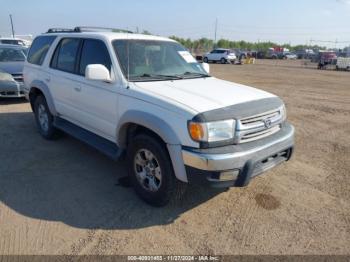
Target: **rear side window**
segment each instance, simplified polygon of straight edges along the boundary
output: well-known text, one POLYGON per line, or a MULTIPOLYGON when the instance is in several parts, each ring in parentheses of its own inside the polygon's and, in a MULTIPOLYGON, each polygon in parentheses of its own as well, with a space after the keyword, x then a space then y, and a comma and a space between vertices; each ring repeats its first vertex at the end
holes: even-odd
POLYGON ((79 68, 79 74, 81 75, 85 75, 85 70, 87 65, 92 64, 101 64, 105 66, 110 72, 111 68, 111 61, 109 53, 104 42, 100 40, 90 39, 85 39, 83 44, 79 68))
POLYGON ((39 36, 34 40, 29 51, 27 61, 30 63, 38 65, 42 65, 42 64, 49 49, 54 40, 55 40, 56 36, 39 36))
POLYGON ((55 53, 53 59, 51 63, 51 67, 52 67, 59 70, 71 73, 75 73, 75 69, 76 61, 80 43, 81 40, 77 38, 64 38, 66 39, 62 39, 55 51, 55 53))

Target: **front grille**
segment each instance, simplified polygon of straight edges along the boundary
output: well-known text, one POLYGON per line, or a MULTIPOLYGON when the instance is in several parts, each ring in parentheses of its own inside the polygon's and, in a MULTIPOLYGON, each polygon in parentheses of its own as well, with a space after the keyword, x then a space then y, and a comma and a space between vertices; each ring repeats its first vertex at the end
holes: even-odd
POLYGON ((0 94, 0 96, 17 96, 24 95, 24 92, 23 91, 17 92, 19 91, 1 91, 0 94))
POLYGON ((278 132, 281 128, 280 125, 278 125, 271 128, 260 131, 259 131, 248 133, 241 137, 241 143, 249 142, 252 141, 266 137, 278 132))
POLYGON ((269 136, 278 132, 281 128, 281 124, 283 121, 283 108, 275 110, 270 111, 260 114, 244 118, 237 121, 236 143, 244 143, 253 141, 269 136))
POLYGON ((23 75, 21 74, 12 74, 12 78, 13 77, 15 81, 19 82, 23 82, 23 75))

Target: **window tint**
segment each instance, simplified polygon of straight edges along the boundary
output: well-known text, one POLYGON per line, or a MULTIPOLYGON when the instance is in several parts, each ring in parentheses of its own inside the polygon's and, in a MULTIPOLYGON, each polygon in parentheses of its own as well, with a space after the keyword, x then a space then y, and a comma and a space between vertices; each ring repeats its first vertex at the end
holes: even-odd
POLYGON ((55 52, 54 59, 55 60, 57 56, 57 61, 54 61, 54 65, 53 63, 52 66, 60 70, 73 73, 75 72, 75 64, 78 50, 80 42, 80 39, 74 38, 65 38, 67 39, 62 39, 58 47, 55 52))
POLYGON ((85 75, 85 70, 87 65, 92 64, 101 64, 105 66, 110 72, 111 68, 111 60, 107 49, 105 45, 102 41, 98 40, 90 39, 86 39, 83 44, 80 62, 79 71, 80 75, 85 75))
POLYGON ((29 63, 40 65, 42 64, 49 49, 53 41, 55 40, 56 36, 40 36, 36 38, 35 39, 32 44, 28 54, 28 59, 27 59, 29 63))

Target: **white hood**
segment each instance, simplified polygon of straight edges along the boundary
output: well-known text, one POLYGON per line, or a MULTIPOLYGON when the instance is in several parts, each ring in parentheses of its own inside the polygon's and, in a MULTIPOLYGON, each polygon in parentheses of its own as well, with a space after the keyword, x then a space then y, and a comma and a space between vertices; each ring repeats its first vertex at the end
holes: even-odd
POLYGON ((165 81, 141 82, 135 82, 135 85, 152 93, 163 100, 173 100, 199 113, 232 105, 271 97, 275 97, 275 96, 267 92, 247 86, 222 80, 212 77, 208 78, 203 78, 183 80, 165 81))

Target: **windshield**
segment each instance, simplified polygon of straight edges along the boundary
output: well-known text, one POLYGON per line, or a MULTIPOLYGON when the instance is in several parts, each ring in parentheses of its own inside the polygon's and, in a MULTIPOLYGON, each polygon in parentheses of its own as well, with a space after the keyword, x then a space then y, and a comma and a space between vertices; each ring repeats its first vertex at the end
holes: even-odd
POLYGON ((193 57, 185 48, 176 42, 164 41, 138 40, 113 40, 113 46, 125 77, 132 81, 139 81, 170 80, 189 78, 208 77, 208 75, 201 65, 193 57))
POLYGON ((25 61, 25 55, 23 51, 19 49, 4 48, 0 48, 0 62, 10 62, 25 61))

